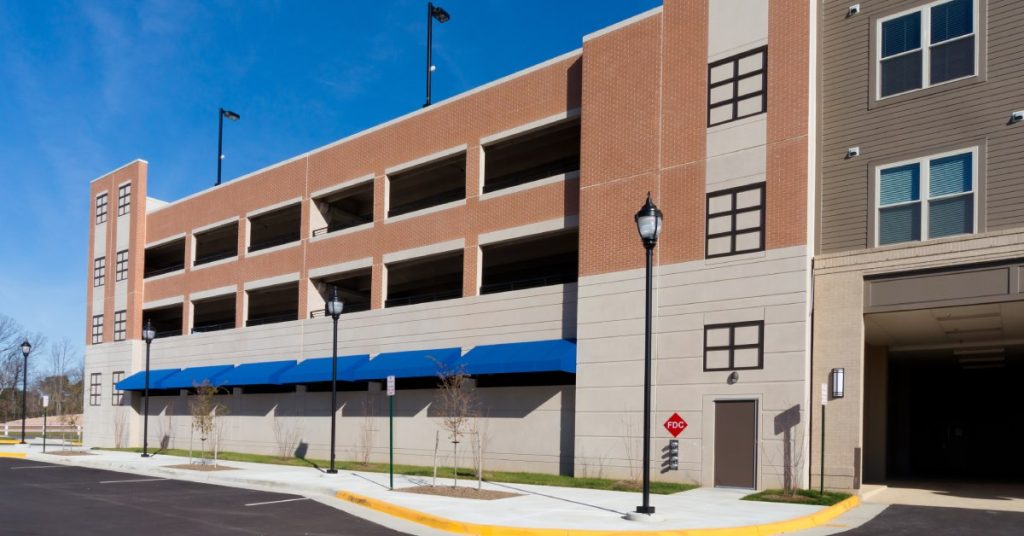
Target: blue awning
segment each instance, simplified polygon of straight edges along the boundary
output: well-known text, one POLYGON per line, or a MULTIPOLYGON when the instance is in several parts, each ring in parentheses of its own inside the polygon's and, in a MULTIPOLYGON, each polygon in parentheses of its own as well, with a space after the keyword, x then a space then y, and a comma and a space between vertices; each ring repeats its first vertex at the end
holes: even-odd
MULTIPOLYGON (((143 370, 132 375, 122 380, 116 384, 116 389, 127 391, 141 391, 145 389, 145 371, 143 370)), ((151 390, 159 389, 161 381, 181 371, 181 369, 176 368, 174 369, 162 369, 150 370, 150 377, 149 386, 151 390)))
POLYGON ((408 378, 437 377, 442 370, 451 368, 452 364, 461 356, 461 348, 442 348, 444 349, 421 350, 398 352, 382 353, 366 363, 352 371, 353 381, 375 381, 384 380, 388 375, 393 375, 397 378, 408 378))
POLYGON ((215 387, 224 386, 220 379, 225 373, 233 369, 235 365, 217 365, 213 366, 195 367, 186 368, 177 373, 170 376, 161 382, 160 389, 188 389, 202 384, 206 382, 215 387))
POLYGON ((219 384, 227 387, 236 386, 267 385, 280 385, 280 376, 288 370, 296 367, 298 361, 278 361, 242 364, 229 371, 218 379, 219 384))
MULTIPOLYGON (((308 359, 301 361, 294 367, 284 371, 278 378, 278 384, 300 384, 331 381, 332 357, 308 359)), ((339 356, 337 367, 337 381, 352 381, 350 373, 352 369, 366 362, 370 358, 367 354, 348 356, 339 356)))
POLYGON ((552 372, 576 373, 576 343, 570 340, 551 340, 478 346, 469 351, 456 365, 470 375, 552 372))

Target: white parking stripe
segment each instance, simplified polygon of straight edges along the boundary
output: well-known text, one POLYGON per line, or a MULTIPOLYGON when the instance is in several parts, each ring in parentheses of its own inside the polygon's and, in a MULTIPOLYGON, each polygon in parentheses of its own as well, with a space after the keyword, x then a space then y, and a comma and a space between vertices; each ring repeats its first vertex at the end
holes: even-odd
POLYGON ((122 480, 100 481, 99 484, 127 483, 146 482, 159 481, 163 481, 168 479, 158 478, 153 478, 151 479, 140 479, 122 480))
POLYGON ((246 507, 273 504, 309 500, 309 498, 302 497, 300 498, 296 498, 274 501, 261 502, 245 504, 246 507))

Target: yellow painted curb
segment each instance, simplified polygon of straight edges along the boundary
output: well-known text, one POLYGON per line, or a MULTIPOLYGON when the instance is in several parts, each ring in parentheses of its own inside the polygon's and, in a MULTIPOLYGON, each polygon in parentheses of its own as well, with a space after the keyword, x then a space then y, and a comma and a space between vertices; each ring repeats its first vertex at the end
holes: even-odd
POLYGON ((27 453, 17 452, 0 452, 0 458, 25 458, 27 453))
POLYGON ((18 444, 20 440, 14 439, 0 439, 0 445, 11 445, 18 444))
POLYGON ((859 505, 859 497, 853 496, 821 511, 805 516, 788 520, 760 525, 704 529, 614 531, 514 527, 478 524, 451 520, 346 491, 340 491, 335 495, 339 499, 389 515, 440 530, 475 536, 680 536, 763 536, 806 529, 822 525, 859 505))

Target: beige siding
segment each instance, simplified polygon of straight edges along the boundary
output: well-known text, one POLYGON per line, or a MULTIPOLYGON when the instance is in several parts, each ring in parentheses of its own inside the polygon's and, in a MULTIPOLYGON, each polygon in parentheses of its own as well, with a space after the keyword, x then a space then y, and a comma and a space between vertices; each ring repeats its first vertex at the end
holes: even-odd
POLYGON ((870 248, 869 216, 873 208, 870 186, 872 166, 911 155, 924 155, 944 149, 983 143, 987 157, 981 163, 986 195, 978 209, 987 215, 983 232, 1024 226, 1024 185, 1019 176, 1020 148, 1024 140, 1024 124, 1007 124, 1012 111, 1024 108, 1020 95, 1024 74, 1020 69, 1020 59, 1024 46, 1024 35, 1018 30, 1024 23, 1024 8, 1018 0, 980 0, 983 6, 980 22, 983 58, 978 61, 984 75, 975 79, 919 92, 910 98, 872 104, 870 88, 872 57, 870 42, 875 17, 925 3, 921 1, 868 0, 861 2, 862 13, 847 18, 848 3, 827 2, 823 10, 822 57, 822 101, 821 154, 822 168, 820 252, 833 252, 870 248), (861 157, 846 159, 846 149, 857 145, 861 148, 861 157))

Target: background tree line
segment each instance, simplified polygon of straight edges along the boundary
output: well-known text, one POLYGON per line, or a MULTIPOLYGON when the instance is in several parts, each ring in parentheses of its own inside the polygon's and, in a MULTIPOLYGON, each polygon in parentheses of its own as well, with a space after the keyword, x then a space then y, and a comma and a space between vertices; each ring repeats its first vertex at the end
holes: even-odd
POLYGON ((51 398, 48 413, 52 415, 75 414, 82 412, 84 392, 84 363, 81 352, 66 338, 52 343, 43 336, 26 330, 15 320, 0 313, 0 423, 20 419, 21 415, 22 383, 24 365, 24 357, 20 348, 22 342, 27 339, 33 347, 28 359, 28 390, 26 404, 28 418, 42 416, 42 396, 47 395, 51 398))

